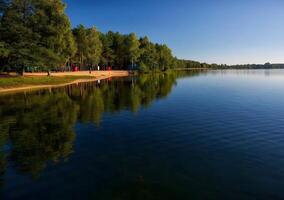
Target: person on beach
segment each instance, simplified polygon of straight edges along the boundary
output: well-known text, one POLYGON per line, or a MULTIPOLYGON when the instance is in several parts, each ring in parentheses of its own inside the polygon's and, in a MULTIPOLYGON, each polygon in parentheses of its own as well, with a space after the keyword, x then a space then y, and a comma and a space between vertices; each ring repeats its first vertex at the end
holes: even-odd
POLYGON ((100 70, 100 66, 98 64, 97 69, 99 72, 100 70))

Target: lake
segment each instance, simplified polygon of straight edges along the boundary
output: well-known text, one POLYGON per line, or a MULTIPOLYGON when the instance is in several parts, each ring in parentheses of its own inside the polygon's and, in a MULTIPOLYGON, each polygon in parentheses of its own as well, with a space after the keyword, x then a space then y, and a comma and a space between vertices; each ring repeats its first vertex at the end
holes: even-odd
POLYGON ((218 70, 212 71, 178 72, 148 75, 66 86, 68 87, 14 94, 0 95, 0 199, 72 199, 131 200, 154 200, 223 199, 284 199, 284 70, 218 70))

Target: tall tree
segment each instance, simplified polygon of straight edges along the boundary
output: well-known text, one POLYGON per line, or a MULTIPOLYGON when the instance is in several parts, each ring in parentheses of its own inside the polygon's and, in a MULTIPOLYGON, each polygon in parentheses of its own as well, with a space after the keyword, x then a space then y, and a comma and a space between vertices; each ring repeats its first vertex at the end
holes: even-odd
POLYGON ((127 60, 128 63, 126 64, 131 64, 133 68, 133 66, 138 60, 140 56, 140 48, 139 50, 140 43, 135 33, 131 33, 126 37, 126 41, 125 42, 126 46, 127 60))
POLYGON ((87 39, 87 33, 86 28, 82 25, 80 25, 73 29, 73 32, 75 39, 77 47, 77 53, 76 51, 75 61, 81 64, 79 65, 82 66, 84 65, 87 53, 88 40, 87 39))
POLYGON ((122 35, 117 32, 113 34, 113 45, 112 47, 114 51, 115 58, 115 67, 118 68, 122 69, 126 69, 127 62, 126 43, 125 44, 126 36, 124 35, 122 35))
POLYGON ((144 37, 140 39, 140 47, 141 55, 139 61, 140 59, 140 61, 139 65, 141 69, 144 65, 144 68, 140 70, 143 70, 141 71, 154 70, 158 65, 157 54, 156 49, 154 44, 149 41, 148 37, 144 37))
MULTIPOLYGON (((8 57, 9 51, 7 47, 7 45, 4 41, 0 40, 0 71, 4 70, 3 65, 4 67, 4 59, 8 57)), ((0 28, 1 26, 1 20, 3 15, 5 11, 8 7, 8 1, 6 0, 0 0, 0 28)), ((0 29, 1 31, 1 27, 0 29)), ((0 37, 1 39, 1 35, 0 37)))
POLYGON ((32 17, 32 26, 34 31, 38 33, 41 37, 39 41, 40 51, 42 58, 44 58, 44 64, 50 68, 48 69, 59 66, 63 66, 70 58, 74 53, 75 49, 73 40, 71 32, 71 24, 65 12, 66 5, 60 0, 34 0, 35 11, 32 17))
POLYGON ((86 29, 83 25, 80 25, 74 29, 73 32, 76 41, 77 47, 77 52, 75 58, 75 59, 79 64, 80 62, 81 69, 85 66, 93 66, 97 64, 99 64, 101 56, 102 50, 102 42, 100 39, 100 32, 94 27, 86 29))
POLYGON ((100 39, 100 34, 95 27, 93 27, 87 30, 87 39, 88 43, 87 48, 87 54, 86 56, 88 65, 93 66, 97 64, 99 64, 101 56, 102 50, 102 43, 100 39))
POLYGON ((100 62, 101 60, 101 64, 106 66, 109 65, 113 66, 114 64, 115 57, 113 47, 112 49, 113 43, 113 34, 110 30, 107 34, 101 34, 101 36, 100 38, 102 42, 102 52, 100 62))
POLYGON ((171 49, 170 49, 165 45, 158 45, 157 43, 156 47, 158 55, 159 61, 159 67, 161 70, 165 70, 171 68, 172 62, 173 62, 173 58, 172 54, 171 49))
POLYGON ((33 32, 31 25, 31 16, 33 15, 34 9, 32 0, 12 0, 10 6, 6 9, 1 21, 0 32, 1 32, 0 39, 4 44, 10 53, 9 54, 9 58, 6 59, 6 64, 15 69, 23 72, 25 66, 34 64, 39 63, 34 53, 38 50, 37 46, 36 41, 39 37, 38 33, 33 32))
POLYGON ((26 66, 39 66, 46 67, 47 70, 63 65, 73 53, 74 48, 70 46, 72 43, 71 26, 68 18, 64 11, 66 6, 62 2, 61 0, 11 0, 10 6, 6 9, 1 22, 1 32, 0 41, 6 42, 9 52, 9 59, 7 64, 23 71, 26 66))

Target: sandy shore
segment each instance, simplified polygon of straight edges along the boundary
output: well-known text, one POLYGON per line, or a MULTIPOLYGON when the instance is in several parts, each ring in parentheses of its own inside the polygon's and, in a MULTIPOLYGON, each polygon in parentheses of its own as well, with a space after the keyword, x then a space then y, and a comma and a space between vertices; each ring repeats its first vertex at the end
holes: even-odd
MULTIPOLYGON (((51 73, 51 76, 57 77, 72 76, 79 76, 77 77, 88 76, 93 78, 87 79, 78 79, 74 81, 67 83, 51 85, 34 85, 10 88, 0 88, 0 94, 3 93, 13 93, 23 91, 35 90, 40 89, 62 87, 72 84, 76 84, 86 82, 92 82, 94 81, 106 79, 114 77, 125 77, 129 75, 129 71, 92 71, 91 73, 88 71, 82 71, 78 72, 65 72, 51 73)), ((34 77, 47 76, 47 73, 25 73, 24 76, 29 77, 34 77)))
MULTIPOLYGON (((113 77, 128 76, 129 74, 129 72, 127 71, 91 71, 91 73, 88 71, 80 71, 76 72, 51 72, 51 76, 57 77, 64 76, 82 76, 99 77, 104 76, 113 77)), ((47 76, 47 73, 24 73, 24 76, 47 76)))

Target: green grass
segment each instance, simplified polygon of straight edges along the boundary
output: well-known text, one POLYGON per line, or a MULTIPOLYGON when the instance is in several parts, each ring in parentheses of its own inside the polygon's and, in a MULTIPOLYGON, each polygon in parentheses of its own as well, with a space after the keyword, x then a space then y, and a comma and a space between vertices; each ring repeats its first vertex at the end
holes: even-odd
POLYGON ((16 77, 0 77, 0 88, 13 88, 25 86, 45 85, 55 85, 67 83, 80 79, 91 79, 95 77, 81 76, 73 76, 55 77, 51 77, 46 76, 40 77, 22 77, 18 76, 16 77))

